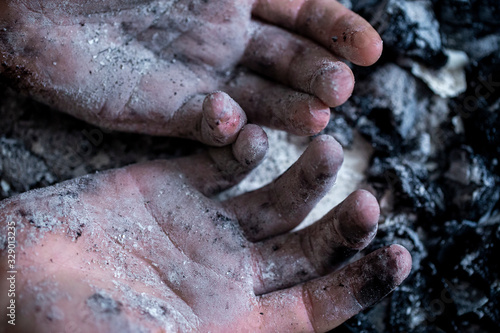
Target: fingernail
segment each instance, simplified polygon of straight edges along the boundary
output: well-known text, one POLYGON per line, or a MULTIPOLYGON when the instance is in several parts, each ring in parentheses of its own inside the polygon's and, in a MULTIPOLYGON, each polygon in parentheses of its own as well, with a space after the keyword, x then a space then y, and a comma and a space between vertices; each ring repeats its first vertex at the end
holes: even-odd
POLYGON ((330 64, 327 68, 320 69, 313 80, 311 87, 314 94, 326 104, 331 107, 335 107, 342 104, 351 96, 354 86, 354 78, 352 73, 348 66, 340 62, 330 64))
POLYGON ((289 121, 290 131, 298 135, 306 135, 308 136, 317 134, 326 127, 330 119, 330 108, 317 98, 310 96, 306 102, 307 103, 298 103, 293 106, 297 108, 291 111, 291 116, 289 121))

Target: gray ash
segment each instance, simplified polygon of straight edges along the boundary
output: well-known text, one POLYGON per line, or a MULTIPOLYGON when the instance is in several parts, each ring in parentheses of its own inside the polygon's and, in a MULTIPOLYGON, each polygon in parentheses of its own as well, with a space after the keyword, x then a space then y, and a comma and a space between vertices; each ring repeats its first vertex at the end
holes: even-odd
MULTIPOLYGON (((403 244, 413 255, 413 272, 400 288, 378 304, 345 323, 334 332, 500 332, 500 228, 500 109, 500 2, 496 0, 383 0, 352 0, 352 8, 367 18, 380 32, 384 40, 384 54, 376 65, 368 68, 354 67, 357 82, 352 99, 335 110, 333 121, 325 131, 334 135, 346 146, 352 143, 354 131, 358 131, 372 143, 375 151, 368 174, 368 181, 381 201, 387 202, 377 238, 365 252, 393 243, 403 244), (446 49, 460 50, 467 54, 470 63, 465 67, 467 90, 458 96, 440 97, 412 72, 412 64, 418 63, 437 70, 443 68, 448 60, 446 49)), ((146 159, 161 158, 183 155, 198 149, 198 145, 186 141, 129 134, 110 133, 83 123, 16 95, 0 86, 0 186, 0 199, 34 188, 44 186, 91 172, 125 165, 146 159)))
POLYGON ((187 140, 114 132, 87 124, 17 94, 0 83, 0 200, 31 189, 50 185, 97 171, 115 168, 142 161, 183 156, 201 149, 201 145, 187 140))
POLYGON ((440 27, 435 14, 432 1, 428 0, 412 1, 390 0, 381 1, 371 0, 361 0, 357 1, 353 1, 353 9, 362 15, 366 17, 379 32, 383 39, 388 51, 394 55, 403 55, 417 59, 424 62, 429 65, 439 67, 445 64, 446 60, 446 56, 442 49, 443 45, 440 33, 440 27))
POLYGON ((391 203, 380 226, 377 238, 366 252, 391 243, 400 243, 411 251, 414 261, 412 274, 390 297, 345 323, 336 332, 500 332, 500 202, 500 61, 500 2, 439 0, 431 1, 381 1, 353 0, 353 6, 378 28, 384 40, 384 55, 375 68, 355 69, 358 79, 353 98, 336 111, 371 142, 375 149, 367 180, 380 199, 391 203), (412 74, 412 64, 417 62, 438 70, 446 64, 445 49, 465 51, 470 60, 466 68, 467 90, 459 95, 445 98, 439 97, 422 81, 412 74))

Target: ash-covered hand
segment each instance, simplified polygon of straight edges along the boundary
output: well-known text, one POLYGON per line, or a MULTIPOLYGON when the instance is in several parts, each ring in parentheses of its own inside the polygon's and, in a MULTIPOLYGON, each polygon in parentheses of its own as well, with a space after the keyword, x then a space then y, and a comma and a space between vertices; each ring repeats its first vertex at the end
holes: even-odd
MULTIPOLYGON (((342 268, 338 268, 370 242, 376 233, 379 208, 375 198, 365 191, 356 191, 314 225, 297 232, 288 232, 300 223, 314 205, 333 185, 343 157, 341 146, 330 136, 318 136, 294 165, 274 182, 258 190, 221 202, 211 199, 211 195, 233 184, 261 161, 267 149, 267 138, 256 125, 246 125, 232 146, 213 148, 209 153, 175 160, 150 162, 72 180, 53 187, 32 191, 0 203, 0 236, 5 237, 9 225, 16 225, 17 316, 15 329, 20 332, 325 332, 337 326, 366 307, 372 305, 402 282, 411 269, 411 257, 403 247, 395 245, 378 250, 342 268)), ((0 261, 4 266, 8 255, 3 237, 0 261)), ((1 278, 0 287, 4 294, 6 279, 1 278)))
POLYGON ((99 126, 118 130, 188 138, 218 146, 232 143, 247 120, 301 135, 317 134, 329 121, 329 108, 343 103, 351 94, 354 83, 352 72, 339 58, 346 59, 358 65, 370 65, 378 59, 382 50, 382 41, 373 28, 363 19, 333 0, 166 0, 71 0, 67 1, 45 0, 5 0, 0 3, 0 75, 7 82, 43 102, 99 126), (210 94, 223 90, 226 94, 210 94))

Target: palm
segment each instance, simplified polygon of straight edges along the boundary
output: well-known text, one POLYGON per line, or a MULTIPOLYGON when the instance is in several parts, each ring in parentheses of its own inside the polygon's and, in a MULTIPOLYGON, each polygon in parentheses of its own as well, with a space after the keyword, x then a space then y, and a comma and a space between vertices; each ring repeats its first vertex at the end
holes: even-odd
POLYGON ((181 0, 172 2, 139 0, 127 0, 72 2, 62 4, 58 1, 21 1, 11 0, 4 3, 0 16, 0 40, 3 75, 37 98, 85 120, 114 129, 192 138, 211 144, 226 144, 234 141, 234 137, 228 138, 243 126, 246 117, 239 108, 204 110, 203 101, 207 94, 220 90, 228 92, 243 108, 251 121, 303 135, 318 133, 329 121, 329 108, 344 102, 352 91, 353 81, 351 70, 333 54, 363 65, 372 63, 380 56, 381 42, 375 31, 362 19, 333 1, 317 1, 302 4, 276 0, 270 2, 249 0, 235 2, 230 0, 206 1, 181 0), (214 123, 207 127, 222 126, 218 134, 222 139, 214 140, 201 132, 203 112, 214 123), (308 37, 301 37, 271 24, 277 24, 308 37), (335 44, 330 35, 349 36, 335 44), (254 17, 266 19, 270 24, 259 21, 254 17))
POLYGON ((381 250, 334 273, 339 265, 368 244, 374 236, 378 217, 378 205, 367 192, 356 192, 314 225, 297 233, 285 233, 297 225, 333 183, 342 159, 340 146, 331 138, 321 137, 315 140, 297 163, 273 183, 262 189, 219 203, 207 197, 238 180, 261 160, 266 150, 265 137, 258 127, 246 126, 233 146, 214 150, 209 154, 172 161, 150 162, 79 179, 36 192, 31 192, 3 203, 0 228, 5 228, 11 220, 17 221, 19 288, 20 299, 17 329, 21 332, 33 331, 32 325, 40 332, 71 331, 92 332, 161 330, 172 331, 325 331, 338 325, 394 288, 408 273, 411 260, 405 250, 396 246, 381 250))

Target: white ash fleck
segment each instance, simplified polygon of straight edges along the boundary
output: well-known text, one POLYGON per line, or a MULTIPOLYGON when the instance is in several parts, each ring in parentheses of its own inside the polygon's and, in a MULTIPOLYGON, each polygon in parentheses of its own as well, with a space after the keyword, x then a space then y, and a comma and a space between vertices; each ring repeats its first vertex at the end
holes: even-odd
POLYGON ((451 120, 456 134, 463 134, 465 131, 463 122, 462 118, 458 116, 454 116, 451 120))
POLYGON ((3 179, 0 181, 0 185, 2 189, 5 193, 8 193, 9 192, 11 188, 9 184, 4 180, 3 179))
POLYGON ((269 263, 265 269, 262 273, 262 279, 265 280, 274 280, 276 276, 276 275, 274 272, 276 266, 274 262, 269 262, 269 263))
POLYGON ((479 253, 480 252, 473 252, 468 254, 463 257, 460 263, 463 269, 472 276, 475 272, 473 268, 473 261, 478 257, 479 253))
POLYGON ((50 306, 49 310, 46 315, 49 320, 63 320, 64 318, 64 312, 58 307, 54 305, 50 306))

